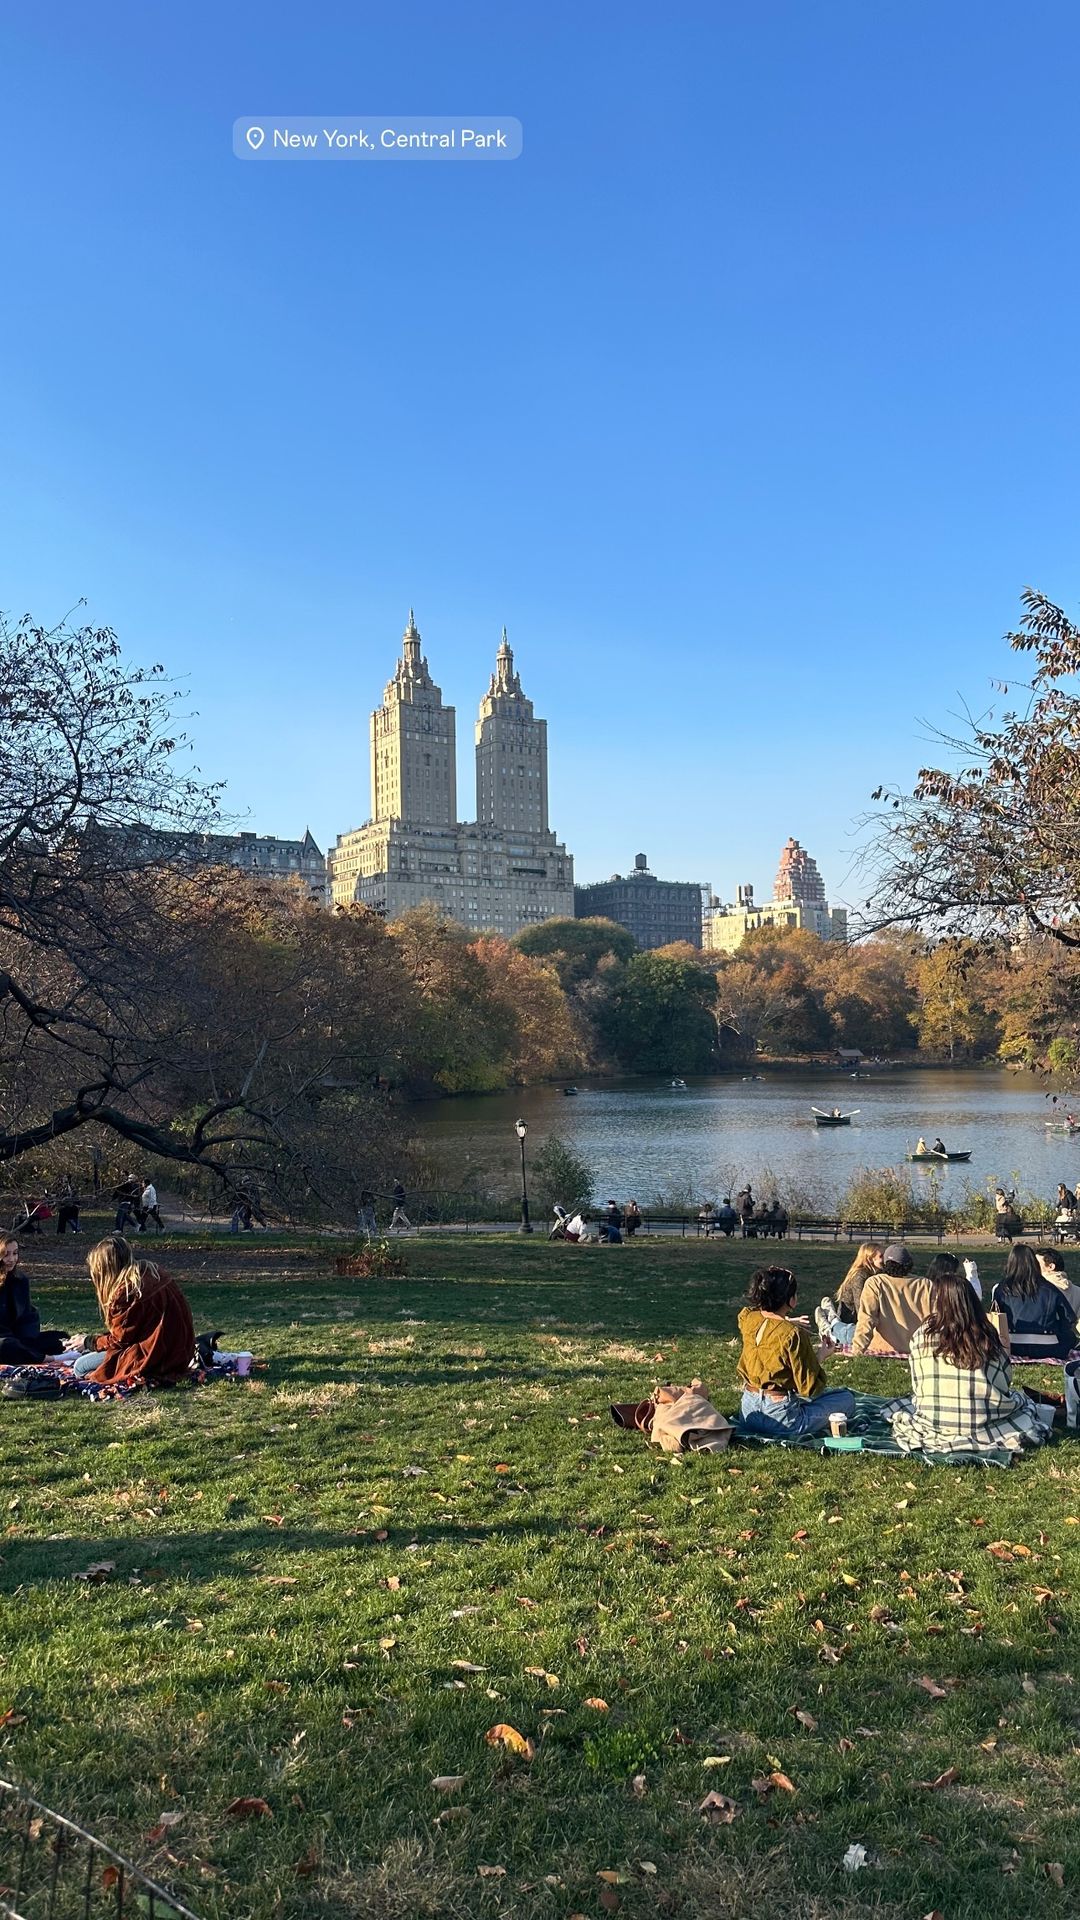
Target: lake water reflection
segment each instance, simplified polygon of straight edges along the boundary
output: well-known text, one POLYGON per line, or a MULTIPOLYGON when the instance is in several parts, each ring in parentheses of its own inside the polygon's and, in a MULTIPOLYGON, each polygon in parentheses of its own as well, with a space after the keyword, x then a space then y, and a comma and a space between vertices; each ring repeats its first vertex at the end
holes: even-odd
POLYGON ((971 1163, 941 1172, 945 1197, 971 1186, 1016 1185, 1050 1197, 1061 1180, 1075 1188, 1080 1181, 1080 1142, 1047 1132, 1043 1123, 1053 1110, 1039 1080, 1006 1072, 886 1070, 854 1081, 846 1076, 773 1071, 753 1083, 730 1076, 691 1081, 684 1091, 658 1079, 580 1082, 578 1095, 566 1098, 555 1086, 447 1100, 414 1108, 418 1138, 456 1164, 465 1159, 506 1183, 517 1162, 513 1123, 519 1114, 528 1122, 530 1155, 554 1132, 579 1151, 597 1172, 597 1198, 634 1196, 645 1205, 658 1193, 691 1187, 697 1196, 718 1197, 748 1177, 760 1182, 768 1169, 777 1177, 781 1195, 794 1189, 824 1206, 832 1206, 858 1168, 902 1167, 919 1134, 942 1137, 947 1148, 972 1149, 971 1163), (816 1129, 810 1108, 860 1110, 850 1128, 816 1129))

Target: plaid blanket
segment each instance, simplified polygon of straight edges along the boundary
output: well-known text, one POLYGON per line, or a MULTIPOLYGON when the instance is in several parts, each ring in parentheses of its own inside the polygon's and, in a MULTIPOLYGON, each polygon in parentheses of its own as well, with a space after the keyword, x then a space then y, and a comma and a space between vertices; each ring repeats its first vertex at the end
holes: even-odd
POLYGON ((1012 1450, 1003 1446, 988 1449, 945 1452, 900 1445, 894 1436, 891 1416, 902 1403, 892 1399, 855 1392, 855 1412, 849 1419, 847 1436, 835 1437, 828 1434, 795 1438, 785 1436, 765 1437, 745 1431, 737 1414, 734 1421, 734 1440, 740 1444, 792 1447, 820 1452, 862 1452, 889 1455, 899 1458, 919 1458, 932 1465, 995 1466, 1006 1469, 1016 1456, 1012 1450))
MULTIPOLYGON (((48 1361, 35 1367, 35 1372, 59 1380, 61 1397, 78 1397, 91 1401, 124 1400, 141 1391, 169 1391, 208 1384, 225 1379, 234 1381, 251 1378, 239 1374, 235 1362, 230 1361, 210 1368, 192 1366, 184 1379, 173 1384, 130 1381, 99 1383, 88 1377, 80 1378, 69 1368, 48 1361)), ((0 1388, 6 1378, 24 1370, 21 1366, 3 1365, 0 1369, 0 1388)))

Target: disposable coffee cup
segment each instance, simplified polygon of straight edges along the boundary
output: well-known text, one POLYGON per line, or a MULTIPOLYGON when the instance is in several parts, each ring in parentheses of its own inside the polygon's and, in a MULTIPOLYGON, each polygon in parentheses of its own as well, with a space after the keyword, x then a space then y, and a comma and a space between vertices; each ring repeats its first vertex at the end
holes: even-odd
POLYGON ((843 1437, 847 1435, 848 1429, 848 1418, 843 1412, 835 1412, 830 1415, 829 1422, 829 1430, 832 1437, 843 1437))

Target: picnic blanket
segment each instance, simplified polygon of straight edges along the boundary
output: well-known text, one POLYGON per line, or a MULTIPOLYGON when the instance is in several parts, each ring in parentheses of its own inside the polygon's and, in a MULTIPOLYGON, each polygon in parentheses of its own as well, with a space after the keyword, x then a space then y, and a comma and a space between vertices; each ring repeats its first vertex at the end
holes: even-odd
MULTIPOLYGON (((55 1379, 59 1384, 61 1398, 78 1397, 91 1401, 124 1400, 141 1391, 171 1391, 210 1384, 219 1380, 249 1380, 250 1374, 241 1372, 234 1358, 209 1367, 192 1366, 184 1378, 174 1383, 127 1380, 99 1383, 88 1377, 78 1378, 69 1367, 46 1361, 34 1367, 35 1374, 55 1379)), ((26 1370, 23 1366, 0 1365, 0 1389, 7 1378, 26 1370)))
POLYGON ((942 1453, 902 1448, 894 1438, 887 1412, 895 1407, 896 1399, 855 1392, 855 1410, 848 1422, 848 1432, 844 1437, 825 1434, 805 1436, 764 1436, 744 1430, 739 1415, 734 1416, 734 1440, 740 1444, 789 1447, 820 1452, 865 1452, 913 1460, 921 1459, 931 1465, 1008 1467, 1018 1455, 1003 1446, 987 1450, 942 1453))

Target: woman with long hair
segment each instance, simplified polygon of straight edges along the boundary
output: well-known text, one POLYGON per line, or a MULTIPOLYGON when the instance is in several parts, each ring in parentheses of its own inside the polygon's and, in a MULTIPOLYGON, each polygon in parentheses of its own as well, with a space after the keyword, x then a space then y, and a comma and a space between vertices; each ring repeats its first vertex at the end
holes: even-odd
POLYGON ((872 1243, 862 1243, 834 1296, 826 1296, 815 1311, 815 1320, 819 1334, 837 1346, 845 1348, 851 1346, 863 1290, 867 1279, 873 1274, 880 1273, 883 1262, 883 1249, 872 1243))
POLYGON ((63 1350, 67 1337, 63 1332, 41 1330, 39 1315, 32 1302, 29 1279, 19 1266, 20 1248, 17 1237, 8 1234, 0 1240, 0 1365, 36 1364, 63 1350))
POLYGON ((995 1285, 991 1299, 992 1308, 1004 1314, 1008 1325, 1010 1350, 1014 1357, 1052 1361, 1065 1359, 1078 1343, 1076 1316, 1065 1294, 1044 1276, 1035 1253, 1026 1244, 1010 1248, 1002 1280, 995 1285))
POLYGON ((86 1260, 106 1331, 85 1338, 83 1355, 75 1363, 75 1373, 99 1383, 129 1382, 168 1383, 184 1376, 194 1356, 195 1336, 190 1308, 180 1288, 170 1276, 151 1262, 136 1260, 128 1240, 114 1232, 95 1245, 86 1260))
POLYGON ((930 1264, 931 1306, 924 1323, 912 1334, 909 1356, 912 1399, 894 1402, 888 1410, 894 1438, 907 1451, 925 1450, 936 1453, 975 1453, 1040 1445, 1047 1433, 1032 1401, 1012 1384, 1010 1367, 996 1332, 958 1261, 944 1254, 930 1264))
POLYGON ((744 1345, 737 1372, 744 1389, 741 1408, 743 1428, 748 1432, 771 1437, 798 1437, 824 1432, 833 1413, 850 1417, 855 1407, 854 1395, 846 1388, 828 1390, 825 1375, 806 1324, 790 1319, 797 1300, 797 1283, 793 1272, 778 1265, 755 1271, 749 1287, 749 1305, 739 1313, 738 1322, 744 1345))

